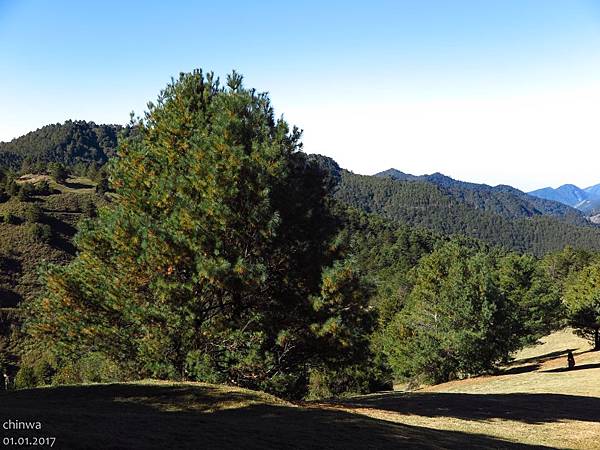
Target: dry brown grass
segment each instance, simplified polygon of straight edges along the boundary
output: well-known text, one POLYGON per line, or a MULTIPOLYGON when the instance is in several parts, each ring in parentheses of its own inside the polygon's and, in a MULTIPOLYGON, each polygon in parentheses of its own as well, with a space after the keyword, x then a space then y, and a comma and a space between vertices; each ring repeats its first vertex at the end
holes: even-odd
POLYGON ((336 407, 373 418, 434 429, 482 434, 517 443, 548 446, 556 448, 600 449, 600 352, 590 352, 590 343, 572 334, 572 330, 563 330, 545 338, 540 345, 525 349, 516 355, 514 363, 495 376, 483 376, 424 388, 414 393, 392 393, 381 395, 362 396, 336 407), (573 349, 577 365, 574 370, 566 370, 566 349, 573 349))
POLYGON ((69 176, 64 184, 57 184, 49 175, 43 174, 24 174, 16 180, 16 184, 26 184, 24 183, 36 184, 46 180, 52 190, 62 193, 72 192, 81 193, 91 193, 95 192, 96 183, 85 177, 69 176))
POLYGON ((27 183, 36 184, 43 181, 51 181, 50 177, 48 175, 42 174, 27 174, 20 176, 16 181, 17 184, 23 184, 27 183))

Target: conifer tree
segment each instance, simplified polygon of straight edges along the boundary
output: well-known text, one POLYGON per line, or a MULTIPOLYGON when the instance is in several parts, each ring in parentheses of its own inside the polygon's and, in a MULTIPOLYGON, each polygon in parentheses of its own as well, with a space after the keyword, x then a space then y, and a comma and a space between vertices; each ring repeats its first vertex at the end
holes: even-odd
POLYGON ((424 375, 429 381, 442 382, 458 377, 482 373, 493 368, 496 363, 506 361, 510 353, 518 347, 519 337, 516 332, 514 307, 498 285, 495 271, 496 263, 492 254, 475 250, 456 242, 450 242, 422 259, 415 270, 412 290, 408 296, 404 307, 387 325, 383 339, 386 353, 397 378, 424 375))
POLYGON ((51 163, 49 166, 49 173, 51 177, 56 183, 63 184, 66 180, 69 174, 68 170, 67 170, 63 164, 59 163, 51 163))
POLYGON ((589 339, 594 344, 594 350, 600 350, 600 262, 595 262, 583 268, 566 283, 564 299, 568 312, 571 325, 576 328, 579 334, 589 339))
POLYGON ((101 209, 96 220, 86 222, 77 237, 78 257, 67 267, 52 267, 47 273, 47 295, 29 305, 27 325, 29 352, 41 343, 51 348, 56 360, 74 363, 90 352, 103 354, 128 376, 191 379, 231 383, 298 397, 305 394, 311 367, 344 366, 344 358, 331 357, 330 347, 352 348, 355 356, 367 344, 362 331, 368 313, 364 298, 351 294, 360 285, 344 276, 332 277, 321 275, 325 268, 332 267, 341 250, 331 243, 338 230, 338 220, 331 214, 323 172, 300 152, 300 131, 275 118, 268 96, 242 86, 242 77, 234 71, 223 88, 212 74, 193 71, 170 83, 144 116, 131 125, 139 131, 122 142, 109 170, 115 200, 110 208, 101 209))

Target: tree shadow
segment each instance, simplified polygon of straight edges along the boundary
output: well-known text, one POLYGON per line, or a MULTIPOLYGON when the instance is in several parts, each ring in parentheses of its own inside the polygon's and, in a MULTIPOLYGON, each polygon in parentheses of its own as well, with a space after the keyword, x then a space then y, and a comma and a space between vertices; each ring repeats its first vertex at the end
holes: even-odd
MULTIPOLYGON (((295 406, 290 404, 264 404, 265 400, 250 392, 227 392, 207 386, 159 386, 116 384, 114 385, 78 386, 0 393, 0 418, 25 421, 41 421, 44 435, 56 436, 56 448, 118 449, 179 449, 216 448, 235 449, 328 448, 334 449, 397 448, 542 449, 547 447, 516 443, 485 435, 412 426, 375 419, 339 410, 295 406)), ((5 436, 27 436, 26 431, 5 432, 5 436)))
POLYGON ((14 308, 21 303, 22 299, 21 295, 11 290, 0 287, 0 308, 14 308))
POLYGON ((504 394, 481 394, 417 392, 413 393, 391 393, 371 395, 357 398, 338 403, 346 406, 379 409, 396 412, 402 414, 409 414, 427 417, 450 417, 468 420, 482 421, 494 419, 512 420, 530 424, 538 424, 570 420, 597 422, 600 409, 600 398, 557 394, 518 393, 504 394))
POLYGON ((47 215, 44 219, 45 223, 51 226, 52 230, 56 233, 57 232, 63 235, 70 237, 74 236, 77 231, 76 227, 69 223, 57 218, 47 215))
POLYGON ((554 373, 569 372, 573 371, 591 369, 600 368, 600 363, 596 363, 594 364, 589 364, 575 365, 575 367, 571 368, 565 367, 561 367, 542 371, 542 373, 554 373))
POLYGON ((510 363, 513 364, 517 364, 538 363, 542 363, 549 360, 554 359, 562 355, 566 355, 570 351, 574 352, 576 349, 566 349, 564 350, 554 351, 541 355, 533 357, 515 360, 510 363))
POLYGON ((51 240, 51 245, 55 248, 63 251, 71 256, 75 256, 77 252, 77 248, 72 242, 71 240, 63 238, 62 236, 58 236, 54 235, 51 240))
POLYGON ((90 189, 95 188, 95 185, 78 182, 68 181, 63 182, 65 183, 61 183, 66 187, 72 189, 90 189))
MULTIPOLYGON (((568 352, 573 352, 573 356, 579 356, 592 351, 594 349, 583 350, 576 352, 575 349, 566 349, 551 352, 534 357, 526 358, 512 361, 508 367, 503 369, 498 370, 495 374, 500 375, 518 374, 530 372, 538 370, 543 363, 557 358, 561 356, 567 356, 568 352)), ((568 371, 567 367, 563 370, 547 370, 542 372, 557 372, 568 371)), ((567 363, 565 360, 565 366, 567 363)))
POLYGON ((513 367, 498 370, 495 374, 498 375, 509 375, 527 373, 532 372, 537 370, 541 367, 541 363, 535 363, 535 364, 513 367))
POLYGON ((20 261, 14 257, 10 256, 0 256, 0 272, 7 274, 13 274, 18 273, 22 271, 22 265, 20 261))
POLYGON ((55 248, 73 256, 76 254, 77 250, 72 241, 72 237, 76 234, 77 230, 76 227, 65 221, 52 216, 46 215, 44 222, 51 227, 53 234, 51 241, 51 245, 55 248))

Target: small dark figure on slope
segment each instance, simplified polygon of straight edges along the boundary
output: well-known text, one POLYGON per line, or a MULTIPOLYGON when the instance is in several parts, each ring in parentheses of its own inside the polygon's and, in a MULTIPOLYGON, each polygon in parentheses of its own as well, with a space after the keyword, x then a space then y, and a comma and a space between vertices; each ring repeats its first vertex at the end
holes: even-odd
POLYGON ((568 350, 567 357, 568 367, 569 369, 573 369, 575 366, 575 362, 573 354, 574 353, 570 350, 568 350))

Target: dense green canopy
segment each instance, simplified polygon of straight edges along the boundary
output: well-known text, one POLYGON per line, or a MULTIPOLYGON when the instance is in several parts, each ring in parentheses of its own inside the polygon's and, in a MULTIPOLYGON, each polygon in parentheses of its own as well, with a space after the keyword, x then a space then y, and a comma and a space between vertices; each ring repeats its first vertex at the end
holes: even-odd
POLYGON ((91 352, 100 354, 130 377, 187 378, 244 385, 294 396, 305 395, 310 372, 335 365, 336 369, 367 356, 370 317, 360 283, 351 265, 337 260, 341 250, 333 242, 340 225, 330 211, 324 174, 300 152, 300 132, 274 117, 268 97, 243 86, 241 76, 233 72, 223 88, 215 77, 195 70, 170 84, 137 124, 139 134, 122 142, 110 170, 116 200, 110 209, 100 210, 98 219, 84 225, 76 240, 80 255, 68 266, 52 268, 47 274, 48 294, 29 306, 31 314, 27 325, 32 353, 40 342, 53 351, 53 357, 76 363, 91 352))

